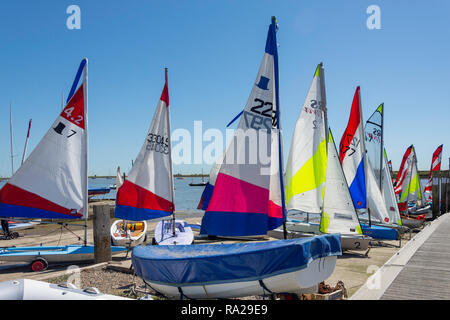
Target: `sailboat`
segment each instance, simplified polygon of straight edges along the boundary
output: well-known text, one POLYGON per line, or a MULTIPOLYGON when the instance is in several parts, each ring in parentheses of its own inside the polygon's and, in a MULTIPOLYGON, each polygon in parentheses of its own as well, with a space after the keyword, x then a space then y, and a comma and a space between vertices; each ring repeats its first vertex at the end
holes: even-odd
POLYGON ((201 177, 202 181, 198 183, 194 183, 194 182, 189 183, 189 186, 206 186, 207 182, 204 181, 203 170, 202 168, 202 170, 201 177))
POLYGON ((432 156, 431 166, 428 180, 426 186, 425 184, 424 193, 424 198, 427 203, 430 204, 432 203, 432 188, 433 176, 433 172, 440 172, 441 164, 441 159, 442 155, 443 145, 441 145, 437 147, 432 156))
POLYGON ((375 176, 369 161, 367 160, 365 142, 360 94, 360 89, 359 85, 356 89, 353 100, 348 124, 341 139, 339 151, 340 160, 345 174, 355 207, 360 214, 368 214, 368 224, 362 224, 363 233, 375 239, 384 240, 395 240, 399 237, 397 230, 371 224, 373 219, 380 223, 391 223, 381 192, 377 184, 375 176))
MULTIPOLYGON (((0 260, 9 261, 20 261, 31 262, 32 270, 39 271, 47 268, 48 264, 54 262, 83 261, 94 259, 94 246, 87 244, 88 187, 87 166, 88 153, 87 88, 87 59, 83 59, 79 68, 65 107, 42 139, 29 156, 3 187, 0 191, 0 217, 40 218, 53 219, 84 219, 84 245, 22 247, 4 248, 0 250, 0 260), (83 72, 83 83, 76 89, 83 72)), ((111 247, 112 253, 117 253, 126 249, 121 247, 111 247)))
POLYGON ((399 198, 399 204, 400 208, 406 211, 407 215, 414 215, 414 216, 426 214, 431 214, 431 206, 423 204, 422 194, 422 190, 420 182, 419 173, 417 166, 417 158, 414 146, 411 144, 409 155, 406 160, 406 172, 404 176, 403 180, 401 180, 401 190, 399 198))
MULTIPOLYGON (((335 267, 337 255, 341 254, 340 241, 339 236, 330 234, 311 238, 225 244, 204 244, 176 246, 138 246, 133 249, 132 260, 136 273, 157 291, 169 297, 210 298, 230 298, 280 292, 298 293, 307 288, 313 287, 330 276, 335 267)), ((278 60, 276 36, 276 20, 273 16, 269 29, 264 56, 259 71, 232 142, 221 159, 225 160, 220 166, 209 203, 202 221, 201 233, 217 236, 234 237, 262 235, 283 224, 285 216, 282 168, 282 149, 280 131, 280 117, 278 87, 278 60), (260 147, 267 140, 267 162, 259 161, 248 163, 252 152, 244 139, 237 139, 242 132, 249 134, 253 131, 261 139, 254 146, 260 147), (232 161, 230 153, 236 150, 235 154, 246 155, 247 161, 238 163, 232 161)))
POLYGON ((391 178, 387 161, 387 156, 384 147, 384 118, 385 108, 384 103, 381 103, 366 122, 364 130, 365 132, 365 144, 367 159, 374 173, 376 184, 380 191, 389 216, 389 224, 385 223, 385 221, 377 222, 370 221, 375 224, 396 229, 402 233, 408 229, 402 226, 401 218, 392 184, 392 178, 391 178))
MULTIPOLYGON (((174 209, 174 186, 173 182, 171 150, 169 105, 168 72, 166 67, 165 72, 165 84, 149 129, 146 135, 144 143, 127 177, 117 192, 116 200, 115 217, 122 219, 117 224, 121 223, 124 229, 118 230, 118 234, 124 234, 126 239, 130 231, 126 222, 130 220, 139 222, 130 226, 143 234, 146 234, 146 220, 172 216, 171 220, 159 222, 155 229, 155 241, 159 244, 190 244, 193 240, 193 231, 184 221, 175 219, 174 209)), ((134 245, 140 244, 134 241, 134 245)))
POLYGON ((320 214, 320 223, 315 223, 308 220, 305 222, 290 218, 286 223, 287 230, 296 232, 292 237, 336 233, 341 234, 341 250, 367 250, 371 238, 363 235, 339 159, 331 132, 328 128, 326 99, 323 64, 321 63, 317 67, 308 93, 302 108, 295 128, 286 170, 287 192, 287 208, 293 212, 297 211, 315 214, 320 214))

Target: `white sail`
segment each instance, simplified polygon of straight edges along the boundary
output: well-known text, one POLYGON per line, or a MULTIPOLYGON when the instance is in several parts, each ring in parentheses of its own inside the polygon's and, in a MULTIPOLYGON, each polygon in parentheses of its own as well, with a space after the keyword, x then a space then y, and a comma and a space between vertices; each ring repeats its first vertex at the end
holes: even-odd
POLYGON ((137 221, 153 219, 171 215, 174 210, 174 199, 172 165, 171 155, 169 99, 168 81, 167 68, 165 74, 165 83, 161 97, 158 103, 149 129, 146 135, 144 143, 129 173, 128 177, 123 184, 118 190, 116 198, 115 216, 119 218, 137 221))
POLYGON ((387 157, 384 151, 384 164, 382 172, 382 193, 385 204, 389 214, 390 220, 394 223, 400 225, 402 224, 398 206, 393 186, 391 176, 389 170, 387 157))
POLYGON ((366 176, 367 199, 368 203, 368 209, 370 210, 371 218, 378 220, 383 223, 392 223, 387 210, 384 199, 378 186, 376 180, 375 176, 372 169, 369 161, 366 162, 367 167, 366 176))
POLYGON ((295 127, 285 174, 286 182, 286 194, 287 210, 293 209, 311 213, 321 213, 323 206, 323 189, 325 185, 327 158, 326 133, 326 107, 325 92, 323 76, 323 66, 321 64, 317 66, 312 82, 295 127))
POLYGON ((117 170, 116 183, 116 187, 117 189, 121 187, 123 183, 123 179, 120 172, 120 167, 118 167, 117 170))
POLYGON ((356 234, 362 234, 361 228, 353 202, 348 186, 339 158, 335 144, 330 130, 329 132, 328 145, 327 167, 324 200, 324 207, 321 219, 320 232, 325 233, 356 234))

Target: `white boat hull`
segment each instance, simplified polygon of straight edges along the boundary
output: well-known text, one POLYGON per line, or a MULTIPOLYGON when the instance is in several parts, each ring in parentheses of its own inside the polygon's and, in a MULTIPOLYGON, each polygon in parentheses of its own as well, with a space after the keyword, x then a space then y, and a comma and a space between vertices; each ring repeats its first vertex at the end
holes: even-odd
POLYGON ((175 236, 173 233, 173 220, 161 220, 157 225, 154 232, 154 237, 157 244, 162 245, 187 245, 191 244, 194 240, 194 235, 191 227, 188 227, 184 220, 175 220, 175 236))
POLYGON ((76 286, 65 286, 27 279, 21 279, 15 280, 0 282, 0 300, 79 300, 132 300, 127 298, 112 295, 104 294, 93 288, 83 290, 75 287, 76 286))
MULTIPOLYGON (((316 259, 310 262, 306 268, 301 270, 286 273, 262 279, 266 288, 273 292, 294 293, 298 294, 303 293, 310 288, 327 279, 333 272, 335 268, 337 256, 328 256, 328 257, 316 259)), ((270 294, 261 285, 256 279, 255 281, 233 282, 208 285, 183 286, 182 289, 184 295, 189 298, 198 299, 221 298, 236 298, 250 296, 257 296, 270 294)), ((168 297, 173 298, 180 298, 180 293, 177 287, 145 281, 154 289, 168 297)))
POLYGON ((289 231, 299 232, 303 233, 320 234, 321 234, 320 230, 320 226, 321 225, 317 224, 302 222, 293 222, 287 221, 286 224, 286 229, 289 231))
POLYGON ((139 221, 144 224, 144 229, 140 233, 136 235, 132 235, 128 230, 126 235, 122 230, 121 232, 120 224, 125 222, 122 220, 116 220, 111 226, 110 231, 112 243, 114 246, 118 246, 133 247, 139 245, 143 243, 146 237, 147 231, 147 221, 139 221))
POLYGON ((373 240, 371 237, 369 237, 361 235, 349 235, 341 234, 341 247, 342 251, 345 251, 349 250, 354 251, 367 251, 370 244, 370 241, 373 240))

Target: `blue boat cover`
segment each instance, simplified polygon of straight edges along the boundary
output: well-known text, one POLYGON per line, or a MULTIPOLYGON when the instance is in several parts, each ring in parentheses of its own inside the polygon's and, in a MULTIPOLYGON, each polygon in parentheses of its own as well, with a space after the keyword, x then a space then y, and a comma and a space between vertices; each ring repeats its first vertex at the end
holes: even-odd
POLYGON ((308 238, 304 238, 259 242, 224 244, 177 245, 157 246, 137 246, 132 249, 132 261, 136 274, 145 280, 156 283, 179 287, 194 285, 200 285, 259 280, 269 277, 306 268, 311 261, 322 257, 342 255, 339 234, 328 234, 308 238))
POLYGON ((371 237, 378 240, 397 240, 398 238, 398 232, 396 229, 392 228, 375 225, 369 226, 365 224, 361 224, 362 228, 363 234, 371 237))

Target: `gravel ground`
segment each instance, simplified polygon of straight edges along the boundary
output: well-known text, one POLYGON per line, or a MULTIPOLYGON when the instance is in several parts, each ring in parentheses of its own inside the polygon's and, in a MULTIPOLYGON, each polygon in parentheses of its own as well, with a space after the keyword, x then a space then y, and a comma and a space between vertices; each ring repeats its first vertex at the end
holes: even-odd
MULTIPOLYGON (((94 287, 100 290, 102 293, 120 296, 135 299, 143 298, 147 293, 152 295, 154 299, 165 299, 162 297, 158 297, 152 289, 146 286, 142 279, 134 275, 109 269, 105 267, 103 268, 83 270, 80 274, 79 278, 68 275, 63 276, 46 280, 46 282, 57 284, 65 284, 70 277, 71 282, 83 289, 90 287, 94 287)), ((250 296, 248 297, 239 298, 239 300, 262 300, 263 296, 250 296)))

